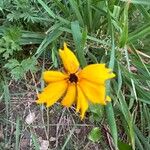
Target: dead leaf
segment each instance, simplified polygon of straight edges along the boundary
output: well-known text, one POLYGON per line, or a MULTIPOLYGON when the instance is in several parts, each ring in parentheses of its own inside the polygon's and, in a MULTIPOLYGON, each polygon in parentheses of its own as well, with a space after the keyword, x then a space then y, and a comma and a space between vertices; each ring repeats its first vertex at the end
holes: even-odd
POLYGON ((49 141, 47 140, 42 140, 41 143, 40 150, 48 150, 49 145, 49 141))
POLYGON ((77 134, 79 134, 81 131, 81 129, 76 129, 75 132, 77 134))
POLYGON ((20 149, 23 150, 27 150, 29 146, 30 142, 30 140, 28 139, 22 139, 20 143, 20 149))
POLYGON ((29 123, 29 125, 34 122, 35 118, 35 113, 33 112, 31 113, 29 113, 26 118, 25 120, 28 125, 29 123))
POLYGON ((56 138, 54 137, 50 137, 50 141, 53 142, 51 141, 56 141, 56 138))

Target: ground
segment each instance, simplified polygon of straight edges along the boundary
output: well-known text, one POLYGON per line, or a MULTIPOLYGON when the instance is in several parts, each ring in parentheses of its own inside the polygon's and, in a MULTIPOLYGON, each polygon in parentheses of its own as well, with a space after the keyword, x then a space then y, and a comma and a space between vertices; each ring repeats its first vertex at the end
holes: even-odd
POLYGON ((38 81, 38 77, 32 74, 33 78, 30 80, 23 80, 19 82, 11 81, 10 82, 8 87, 8 91, 10 95, 9 99, 10 103, 6 104, 1 102, 0 108, 0 114, 5 114, 6 117, 0 125, 0 135, 1 147, 10 150, 15 148, 16 144, 16 138, 19 138, 18 143, 20 150, 27 150, 34 149, 35 145, 39 143, 41 150, 46 150, 49 145, 49 149, 58 150, 58 149, 71 150, 82 150, 80 149, 89 150, 91 149, 96 150, 113 149, 112 143, 112 141, 107 125, 103 124, 97 124, 97 126, 101 128, 102 136, 100 142, 93 142, 88 139, 88 135, 91 130, 95 126, 94 123, 89 121, 88 117, 88 113, 83 121, 80 120, 79 114, 76 113, 73 105, 70 109, 61 107, 59 102, 53 106, 49 108, 36 104, 37 94, 36 89, 40 86, 38 81), (9 142, 6 145, 2 144, 5 140, 9 142), (4 134, 8 138, 4 140, 4 134), (108 143, 110 146, 105 145, 108 143), (19 126, 19 128, 15 129, 19 126))

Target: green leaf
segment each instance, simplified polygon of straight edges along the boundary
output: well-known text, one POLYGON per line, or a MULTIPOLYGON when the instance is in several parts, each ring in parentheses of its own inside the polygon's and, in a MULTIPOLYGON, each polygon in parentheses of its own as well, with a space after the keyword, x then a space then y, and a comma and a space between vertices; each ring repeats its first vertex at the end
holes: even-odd
POLYGON ((20 120, 17 116, 16 126, 15 139, 15 150, 18 150, 19 148, 19 143, 20 139, 19 141, 20 133, 20 129, 21 131, 20 126, 20 120))
POLYGON ((120 1, 128 2, 136 4, 139 4, 150 5, 150 1, 148 0, 129 0, 131 1, 127 0, 122 0, 120 1))
POLYGON ((40 150, 40 143, 39 145, 38 139, 36 135, 36 134, 31 131, 32 140, 35 150, 40 150))
POLYGON ((69 141, 70 141, 73 134, 75 130, 75 127, 77 126, 74 126, 68 135, 67 138, 64 143, 61 149, 61 150, 65 150, 69 141))
POLYGON ((37 0, 43 7, 51 17, 55 18, 56 16, 50 8, 41 0, 37 0))
POLYGON ((121 112, 123 113, 125 120, 126 121, 128 126, 128 130, 127 133, 130 138, 131 143, 132 145, 132 147, 134 150, 135 144, 134 132, 133 127, 133 119, 131 114, 128 108, 128 106, 125 100, 125 98, 121 90, 118 96, 118 100, 119 98, 121 112))
POLYGON ((136 125, 134 126, 135 132, 137 136, 141 142, 144 148, 144 150, 149 150, 150 148, 150 144, 148 139, 144 137, 142 132, 140 131, 136 125))
MULTIPOLYGON (((2 85, 4 92, 4 99, 6 107, 5 111, 6 110, 7 119, 9 116, 9 112, 10 108, 9 110, 11 103, 11 101, 10 98, 11 100, 10 95, 9 86, 6 80, 5 79, 5 83, 2 83, 2 85)), ((1 102, 1 101, 0 100, 0 102, 1 102)))
POLYGON ((78 21, 73 21, 75 22, 71 22, 71 28, 73 36, 73 37, 75 44, 77 54, 81 67, 85 67, 87 64, 84 54, 84 49, 86 38, 87 35, 85 29, 83 33, 81 33, 79 23, 78 21))
POLYGON ((88 139, 94 142, 98 142, 101 138, 101 132, 99 128, 97 127, 96 127, 92 129, 88 136, 88 139))
POLYGON ((10 69, 12 69, 20 65, 21 64, 17 61, 19 60, 14 59, 10 59, 10 61, 9 59, 7 65, 6 63, 4 67, 10 69))
POLYGON ((6 49, 2 47, 0 47, 0 54, 6 51, 6 49))
POLYGON ((123 19, 121 20, 122 26, 123 24, 122 31, 120 38, 120 47, 124 47, 125 46, 128 39, 128 12, 129 4, 128 2, 125 6, 123 14, 123 19))
POLYGON ((146 23, 142 26, 133 31, 134 32, 129 33, 129 35, 128 42, 132 42, 137 41, 135 40, 148 36, 146 35, 150 35, 150 23, 148 23, 150 22, 146 23))
POLYGON ((25 72, 29 71, 29 70, 33 72, 34 72, 38 69, 36 67, 37 63, 37 59, 35 57, 31 57, 31 58, 26 59, 21 62, 21 65, 24 71, 25 72))
POLYGON ((103 116, 104 112, 104 107, 100 105, 96 104, 90 104, 89 110, 90 112, 90 118, 89 118, 91 122, 97 121, 95 122, 100 122, 103 116))
POLYGON ((4 67, 10 70, 11 75, 13 79, 18 80, 22 78, 29 70, 32 72, 38 71, 37 70, 37 66, 36 68, 37 63, 37 59, 33 56, 33 57, 25 59, 20 63, 15 59, 12 59, 8 61, 8 62, 4 67))
POLYGON ((73 0, 69 0, 69 2, 71 6, 71 7, 73 10, 77 18, 81 25, 85 24, 84 23, 80 12, 79 9, 77 2, 78 1, 73 0))
POLYGON ((58 38, 62 33, 62 30, 61 32, 58 28, 54 30, 47 35, 40 45, 35 54, 36 58, 38 58, 44 51, 45 49, 46 51, 47 46, 52 42, 58 38))
POLYGON ((3 36, 0 40, 0 53, 3 53, 3 57, 6 59, 7 59, 12 55, 13 55, 15 51, 20 51, 21 49, 20 44, 21 32, 19 28, 17 27, 12 27, 8 28, 4 28, 6 29, 3 31, 3 36))
POLYGON ((16 67, 10 71, 11 75, 11 77, 17 81, 18 80, 22 78, 25 74, 25 73, 22 67, 21 66, 17 66, 19 67, 16 67))
POLYGON ((123 141, 118 141, 118 144, 119 150, 132 150, 132 147, 126 143, 122 142, 123 141))
MULTIPOLYGON (((114 143, 115 149, 118 149, 118 134, 116 122, 114 112, 114 110, 111 102, 107 104, 105 108, 106 108, 106 113, 109 126, 113 139, 114 143)), ((110 24, 109 29, 111 36, 111 51, 109 64, 109 68, 113 69, 114 68, 115 60, 115 43, 114 30, 112 22, 111 13, 108 6, 107 5, 108 9, 107 11, 108 15, 108 19, 109 23, 110 24)), ((108 95, 110 91, 109 89, 110 85, 110 81, 108 81, 107 83, 108 95)))

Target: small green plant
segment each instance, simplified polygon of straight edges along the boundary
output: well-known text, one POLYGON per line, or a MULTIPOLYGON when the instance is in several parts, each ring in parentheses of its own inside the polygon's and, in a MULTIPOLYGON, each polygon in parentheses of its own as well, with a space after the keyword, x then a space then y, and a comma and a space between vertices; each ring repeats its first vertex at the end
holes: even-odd
POLYGON ((20 62, 19 63, 16 59, 12 59, 8 60, 8 61, 7 65, 6 63, 4 67, 8 69, 10 72, 12 78, 16 80, 18 80, 24 77, 28 71, 31 71, 33 73, 37 71, 37 66, 36 68, 37 63, 37 59, 34 57, 29 58, 25 59, 20 62))
POLYGON ((97 142, 101 140, 101 132, 99 128, 98 127, 94 127, 96 128, 93 128, 90 132, 88 136, 88 139, 92 141, 93 142, 97 142))
POLYGON ((22 50, 21 46, 20 46, 21 30, 17 27, 13 27, 12 25, 12 27, 5 29, 3 35, 0 39, 0 54, 6 59, 11 58, 12 55, 16 55, 14 54, 16 53, 21 50, 22 50))

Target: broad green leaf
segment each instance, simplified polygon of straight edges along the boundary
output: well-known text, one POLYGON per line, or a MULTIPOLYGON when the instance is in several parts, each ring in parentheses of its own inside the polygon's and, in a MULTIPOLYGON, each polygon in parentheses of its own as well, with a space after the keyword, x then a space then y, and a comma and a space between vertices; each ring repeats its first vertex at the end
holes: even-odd
POLYGON ((93 128, 90 132, 88 136, 88 139, 92 141, 93 142, 98 142, 101 138, 101 132, 99 128, 98 127, 94 127, 96 128, 93 128))
POLYGON ((128 144, 121 141, 118 141, 118 144, 119 150, 132 150, 132 147, 128 144))
POLYGON ((104 113, 104 106, 103 106, 96 104, 91 104, 89 108, 90 114, 89 120, 92 122, 100 122, 102 120, 104 113))

